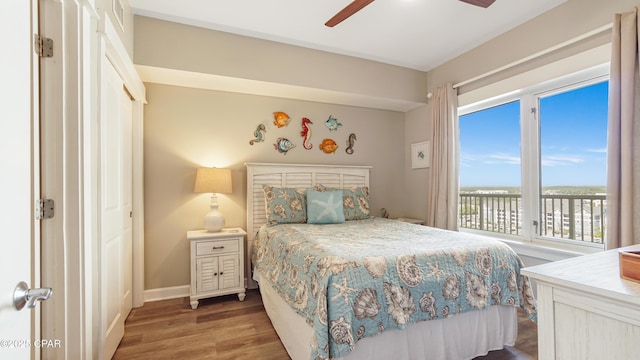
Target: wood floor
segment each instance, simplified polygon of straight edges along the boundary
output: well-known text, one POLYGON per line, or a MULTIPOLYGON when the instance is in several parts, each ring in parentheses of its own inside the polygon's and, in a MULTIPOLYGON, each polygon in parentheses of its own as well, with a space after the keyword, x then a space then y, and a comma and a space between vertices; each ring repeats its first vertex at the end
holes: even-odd
MULTIPOLYGON (((224 360, 228 359, 285 360, 289 358, 264 310, 259 292, 252 290, 247 292, 246 300, 241 302, 233 295, 201 300, 199 308, 195 311, 191 309, 188 298, 184 298, 145 303, 143 307, 132 310, 126 322, 124 336, 113 358, 115 360, 156 359, 209 359, 224 360)), ((508 347, 502 350, 491 352, 486 356, 476 358, 486 360, 524 360, 537 359, 537 330, 535 324, 520 314, 519 319, 519 335, 515 347, 508 347)))

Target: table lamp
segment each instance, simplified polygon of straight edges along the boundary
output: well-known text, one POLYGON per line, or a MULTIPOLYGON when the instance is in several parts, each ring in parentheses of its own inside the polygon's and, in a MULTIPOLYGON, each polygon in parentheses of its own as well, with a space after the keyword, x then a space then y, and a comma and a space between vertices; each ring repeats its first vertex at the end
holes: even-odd
POLYGON ((231 193, 232 191, 231 171, 229 169, 213 168, 198 168, 197 171, 194 191, 198 193, 212 193, 210 206, 211 210, 204 216, 204 228, 210 232, 218 232, 224 227, 225 223, 224 217, 218 210, 218 200, 217 193, 231 193))

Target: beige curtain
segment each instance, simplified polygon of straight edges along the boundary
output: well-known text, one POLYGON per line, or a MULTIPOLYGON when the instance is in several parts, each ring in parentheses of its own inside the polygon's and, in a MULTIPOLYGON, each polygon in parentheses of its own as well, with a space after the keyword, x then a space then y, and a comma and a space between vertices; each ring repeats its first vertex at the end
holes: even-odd
POLYGON ((615 15, 613 26, 611 67, 610 71, 607 169, 607 209, 606 248, 615 248, 640 243, 640 89, 638 47, 638 8, 633 11, 615 15))
POLYGON ((457 112, 457 93, 450 83, 433 90, 432 100, 432 121, 431 162, 429 184, 427 197, 428 203, 426 225, 445 229, 458 230, 457 217, 458 195, 458 179, 459 141, 458 136, 459 130, 457 112))

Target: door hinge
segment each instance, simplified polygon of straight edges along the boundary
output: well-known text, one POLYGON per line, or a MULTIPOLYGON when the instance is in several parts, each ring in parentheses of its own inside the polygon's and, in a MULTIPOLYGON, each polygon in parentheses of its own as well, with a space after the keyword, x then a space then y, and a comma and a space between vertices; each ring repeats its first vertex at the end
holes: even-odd
POLYGON ((53 40, 50 38, 41 37, 40 35, 34 33, 34 49, 36 53, 41 57, 53 57, 53 40))
POLYGON ((36 220, 50 219, 54 217, 54 209, 55 205, 54 200, 50 199, 38 199, 36 206, 36 220))

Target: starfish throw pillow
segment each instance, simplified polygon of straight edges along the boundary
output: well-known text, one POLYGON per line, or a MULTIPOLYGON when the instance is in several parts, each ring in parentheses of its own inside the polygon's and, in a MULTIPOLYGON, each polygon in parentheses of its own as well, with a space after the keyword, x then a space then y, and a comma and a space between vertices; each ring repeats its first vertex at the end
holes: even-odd
POLYGON ((329 191, 321 192, 309 189, 307 191, 307 222, 311 224, 326 224, 343 223, 345 220, 343 209, 343 198, 341 190, 329 191))

